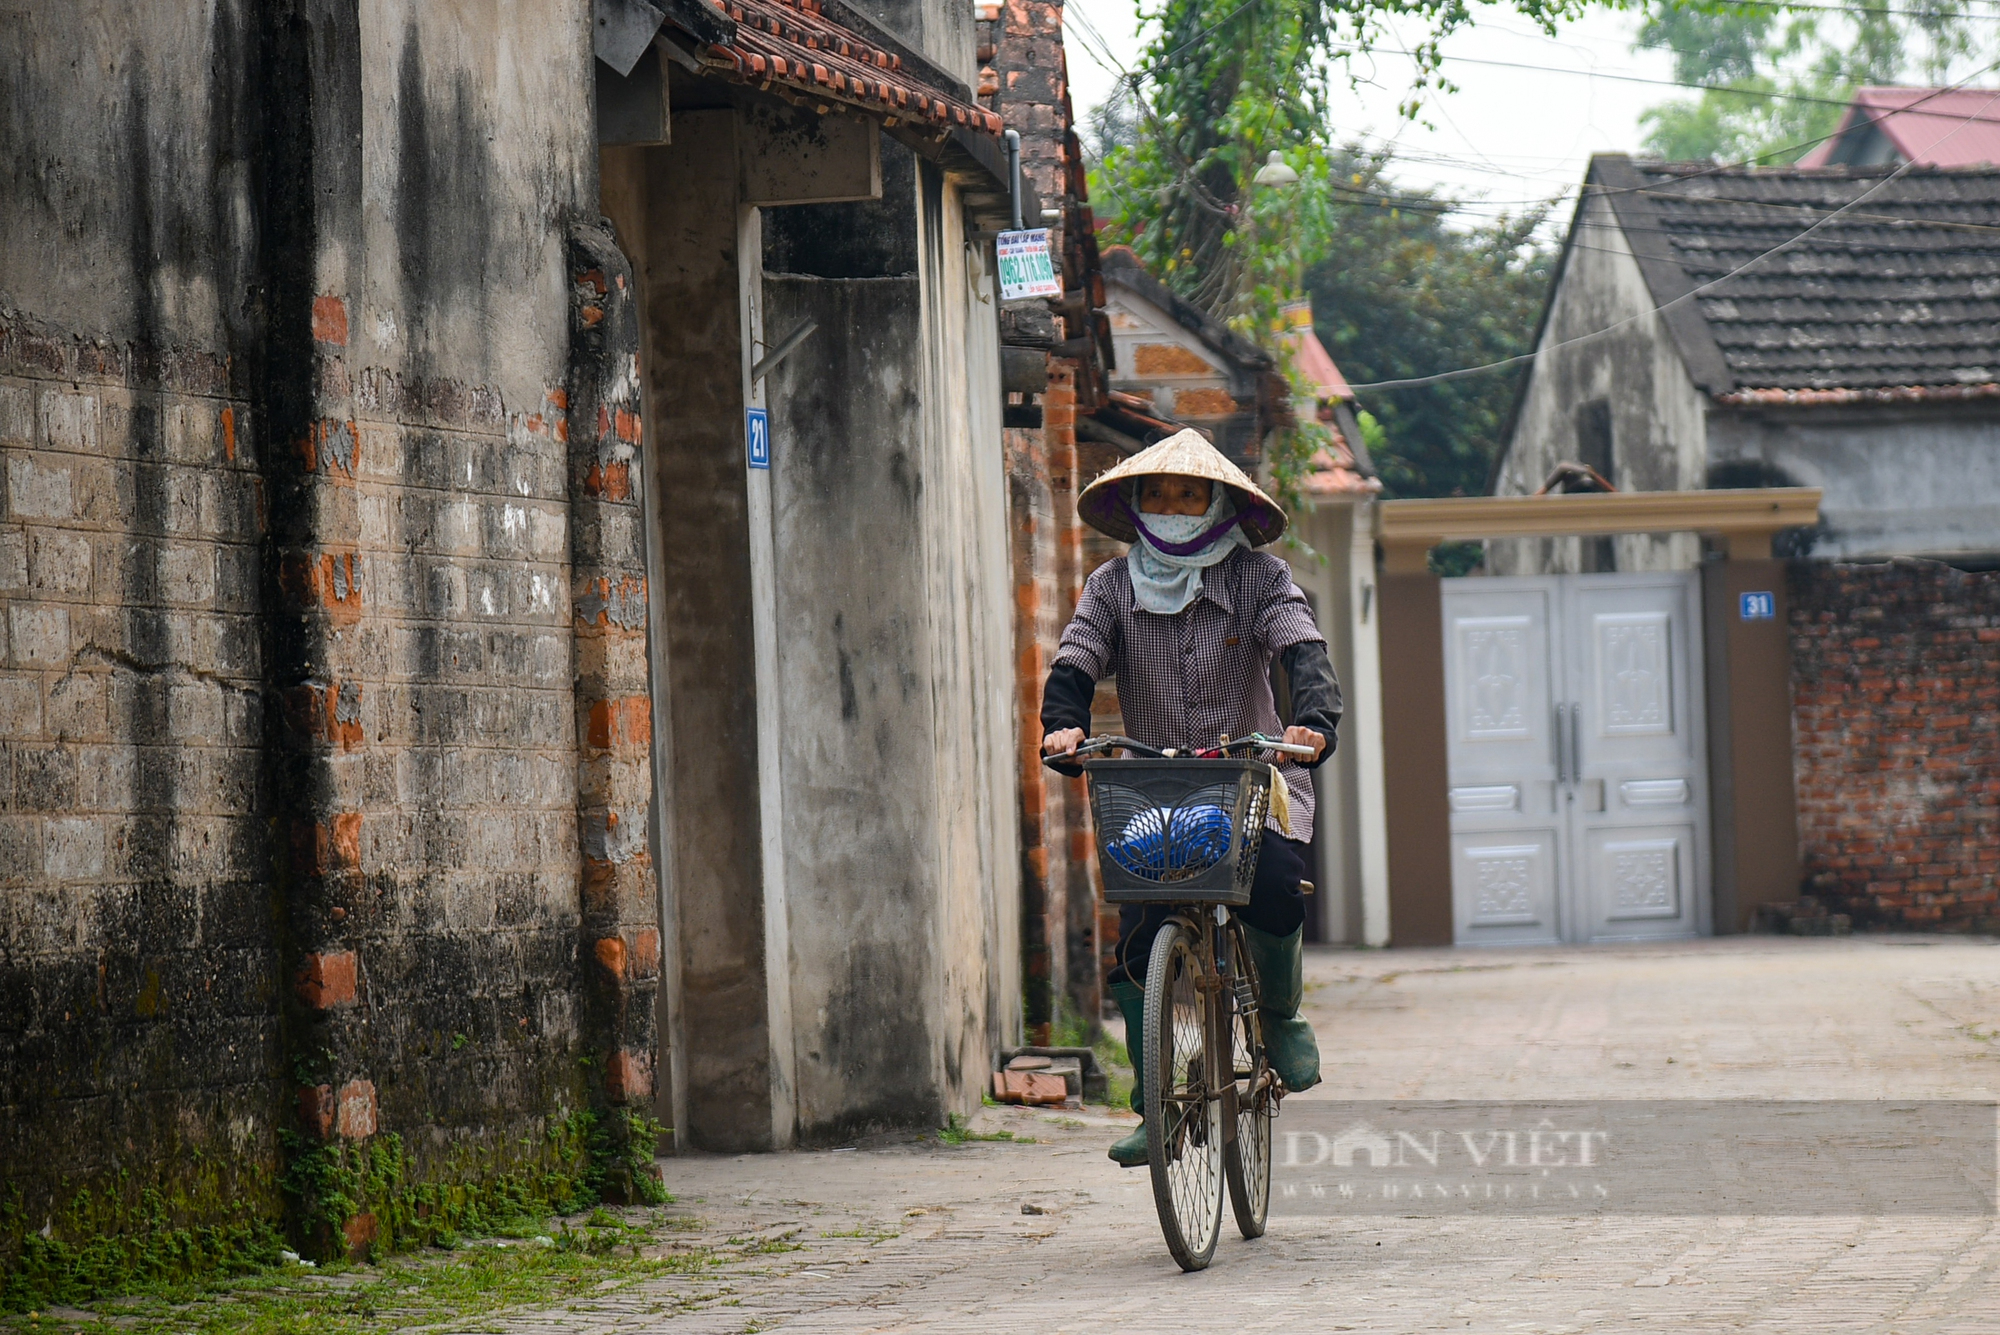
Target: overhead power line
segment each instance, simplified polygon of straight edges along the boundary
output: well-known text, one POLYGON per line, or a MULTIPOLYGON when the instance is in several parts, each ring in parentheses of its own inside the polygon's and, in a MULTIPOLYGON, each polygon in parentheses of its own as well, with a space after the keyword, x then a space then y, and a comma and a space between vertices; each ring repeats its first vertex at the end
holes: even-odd
MULTIPOLYGON (((1487 364, 1419 377, 1351 384, 1352 391, 1393 390, 1427 387, 1532 362, 1547 353, 1591 342, 1646 318, 1657 315, 1692 300, 1765 261, 1796 247, 1835 219, 1862 204, 1918 165, 1911 159, 1852 200, 1827 214, 1794 236, 1738 265, 1727 273, 1692 288, 1689 292, 1588 334, 1487 364)), ((2000 101, 2000 93, 1995 93, 1980 110, 2000 101)), ((1946 140, 1963 130, 1962 125, 1946 136, 1946 140)))

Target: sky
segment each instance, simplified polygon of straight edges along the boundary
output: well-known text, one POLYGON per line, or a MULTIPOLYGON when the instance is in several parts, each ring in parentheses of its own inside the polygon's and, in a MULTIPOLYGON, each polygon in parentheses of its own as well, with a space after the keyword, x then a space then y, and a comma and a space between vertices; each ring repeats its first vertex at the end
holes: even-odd
MULTIPOLYGON (((1651 104, 1696 95, 1683 89, 1615 78, 1672 79, 1670 54, 1630 48, 1641 14, 1597 9, 1548 37, 1508 9, 1475 5, 1476 24, 1446 42, 1443 72, 1459 90, 1430 96, 1420 121, 1407 121, 1398 112, 1412 81, 1413 61, 1392 51, 1379 51, 1353 71, 1366 80, 1355 88, 1336 82, 1332 96, 1335 138, 1394 144, 1398 161, 1392 177, 1404 185, 1431 185, 1468 202, 1468 222, 1563 194, 1572 200, 1592 152, 1637 150, 1643 136, 1638 117, 1651 104)), ((1067 0, 1066 42, 1073 99, 1080 118, 1110 93, 1118 73, 1106 64, 1130 66, 1140 51, 1133 0, 1067 0), (1092 33, 1101 34, 1111 60, 1098 59, 1092 33)), ((1566 225, 1568 210, 1559 206, 1551 226, 1566 225)), ((1415 39, 1423 29, 1407 21, 1403 33, 1415 39)))

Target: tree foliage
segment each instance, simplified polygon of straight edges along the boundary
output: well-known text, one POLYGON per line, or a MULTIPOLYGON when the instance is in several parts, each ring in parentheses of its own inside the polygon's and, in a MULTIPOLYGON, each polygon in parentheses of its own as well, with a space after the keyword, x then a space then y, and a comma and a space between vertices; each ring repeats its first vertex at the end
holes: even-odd
MULTIPOLYGON (((1395 185, 1390 157, 1349 149, 1336 158, 1318 205, 1331 219, 1305 276, 1319 338, 1349 378, 1356 383, 1426 376, 1439 370, 1499 361, 1529 351, 1553 267, 1554 252, 1534 240, 1548 210, 1538 209, 1471 227, 1455 225, 1452 200, 1395 185)), ((1371 447, 1389 496, 1482 495, 1490 465, 1526 366, 1501 372, 1416 388, 1367 394, 1363 401, 1382 429, 1371 447)))
POLYGON ((1967 0, 1918 0, 1893 7, 1868 6, 1830 15, 1818 9, 1790 13, 1768 5, 1709 5, 1694 7, 1653 0, 1635 45, 1671 49, 1677 80, 1713 86, 1695 98, 1665 102, 1642 113, 1646 152, 1672 160, 1791 162, 1835 130, 1843 107, 1857 87, 1915 77, 1934 84, 1945 80, 1952 65, 1975 49, 1975 28, 1967 0))
MULTIPOLYGON (((1475 17, 1468 0, 1167 0, 1144 16, 1149 41, 1139 66, 1124 78, 1121 103, 1092 125, 1103 152, 1090 180, 1093 203, 1108 225, 1105 241, 1129 243, 1147 268, 1177 292, 1280 355, 1279 311, 1301 293, 1304 272, 1338 248, 1346 163, 1330 136, 1330 86, 1340 65, 1381 42, 1391 19, 1413 20, 1426 34, 1414 49, 1418 71, 1405 110, 1412 115, 1425 91, 1442 86, 1440 43, 1475 17), (1253 177, 1273 150, 1302 178, 1295 186, 1253 186, 1253 177)), ((1318 442, 1316 425, 1307 423, 1272 444, 1269 460, 1279 491, 1291 497, 1318 442)), ((1525 15, 1549 31, 1592 0, 1495 0, 1493 7, 1525 15)))

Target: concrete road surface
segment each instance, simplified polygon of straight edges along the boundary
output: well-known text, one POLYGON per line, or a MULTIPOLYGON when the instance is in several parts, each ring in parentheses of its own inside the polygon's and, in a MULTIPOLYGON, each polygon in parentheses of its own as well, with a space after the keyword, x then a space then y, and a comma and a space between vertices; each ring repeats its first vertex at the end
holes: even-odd
MULTIPOLYGON (((1211 1269, 1183 1276, 1161 1244, 1146 1171, 1115 1168, 1103 1148, 1131 1119, 987 1108, 975 1126, 1036 1137, 1036 1143, 941 1144, 899 1134, 841 1151, 664 1160, 689 1245, 739 1240, 726 1266, 606 1295, 599 1303, 512 1318, 508 1330, 730 1332, 1510 1331, 2000 1332, 2000 1228, 1990 1213, 1663 1216, 1453 1212, 1277 1218, 1264 1239, 1245 1243, 1228 1223, 1211 1269)), ((1980 939, 1876 937, 1845 939, 1735 938, 1660 946, 1492 952, 1319 950, 1308 955, 1308 1011, 1321 1040, 1327 1084, 1286 1103, 1286 1118, 1306 1125, 1309 1099, 1993 1099, 2000 1094, 2000 945, 1980 939)))

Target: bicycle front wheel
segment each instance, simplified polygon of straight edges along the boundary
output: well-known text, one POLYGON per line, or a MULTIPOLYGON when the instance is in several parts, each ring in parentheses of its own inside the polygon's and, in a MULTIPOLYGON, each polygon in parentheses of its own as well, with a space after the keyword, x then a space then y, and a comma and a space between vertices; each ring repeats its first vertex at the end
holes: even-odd
POLYGON ((1260 1005, 1261 997, 1253 967, 1238 931, 1234 939, 1234 963, 1251 982, 1252 1006, 1232 1005, 1230 1023, 1233 1052, 1235 1134, 1226 1151, 1225 1165, 1231 1205, 1241 1235, 1248 1240, 1262 1236, 1266 1230, 1271 1174, 1272 1120, 1275 1112, 1274 1081, 1263 1042, 1260 1005))
POLYGON ((1169 1251, 1184 1271, 1198 1270, 1209 1265, 1219 1237, 1224 1186, 1221 1104, 1211 1086, 1209 1006, 1219 1000, 1198 939, 1185 921, 1171 918, 1156 936, 1150 958, 1145 991, 1144 1049, 1149 1057, 1144 1104, 1149 1146, 1149 1163, 1157 1210, 1169 1251))

